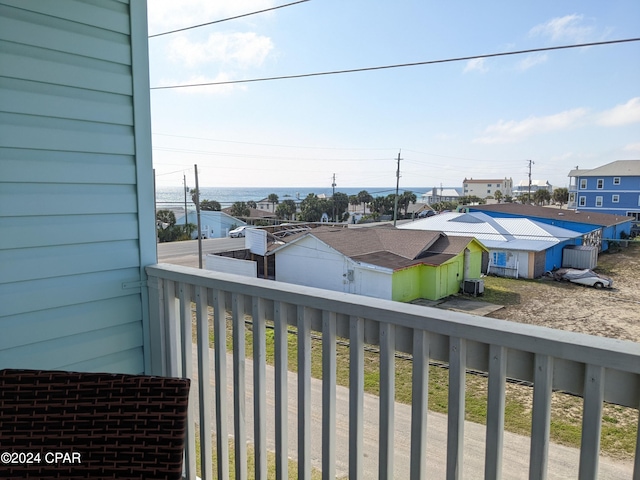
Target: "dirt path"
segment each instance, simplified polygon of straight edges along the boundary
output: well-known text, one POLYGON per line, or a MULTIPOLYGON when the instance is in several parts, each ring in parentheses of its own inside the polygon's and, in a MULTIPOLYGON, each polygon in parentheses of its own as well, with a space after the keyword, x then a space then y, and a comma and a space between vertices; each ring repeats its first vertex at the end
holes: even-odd
POLYGON ((600 253, 597 272, 611 277, 614 281, 614 288, 598 290, 593 288, 544 278, 532 281, 520 280, 507 280, 489 276, 486 280, 486 289, 494 302, 506 307, 489 315, 491 317, 595 335, 640 342, 640 243, 635 243, 617 253, 600 253))

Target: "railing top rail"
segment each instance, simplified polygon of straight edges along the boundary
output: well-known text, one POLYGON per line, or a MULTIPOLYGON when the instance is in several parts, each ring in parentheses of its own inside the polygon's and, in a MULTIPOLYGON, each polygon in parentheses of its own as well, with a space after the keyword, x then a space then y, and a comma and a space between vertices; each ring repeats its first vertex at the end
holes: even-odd
POLYGON ((145 268, 149 276, 232 293, 237 293, 322 310, 328 310, 339 314, 364 318, 410 328, 420 328, 430 332, 450 337, 457 337, 481 343, 498 345, 511 349, 552 356, 586 364, 594 364, 611 369, 640 374, 640 343, 601 337, 490 318, 350 294, 231 274, 201 270, 175 265, 157 264, 145 268))

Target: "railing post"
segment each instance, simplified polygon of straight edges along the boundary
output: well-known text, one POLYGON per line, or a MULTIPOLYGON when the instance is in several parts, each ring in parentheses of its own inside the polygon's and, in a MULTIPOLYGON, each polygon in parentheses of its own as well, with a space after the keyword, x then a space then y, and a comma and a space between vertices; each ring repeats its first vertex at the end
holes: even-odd
POLYGON ((462 478, 464 445, 465 399, 466 383, 466 340, 458 337, 449 337, 449 375, 447 444, 447 480, 458 480, 462 478))
POLYGON ((349 479, 363 479, 363 418, 364 396, 364 318, 351 316, 350 322, 349 385, 349 479))
POLYGON ((426 448, 427 434, 429 365, 429 335, 425 330, 413 329, 413 344, 412 355, 413 359, 412 382, 412 407, 411 430, 410 474, 411 480, 421 480, 426 478, 426 448))
POLYGON ((598 476, 598 469, 600 444, 602 412, 604 396, 604 385, 605 373, 603 367, 589 364, 585 368, 584 405, 583 411, 582 434, 580 453, 579 480, 595 480, 598 476))
POLYGON ((544 480, 547 476, 548 453, 550 426, 553 371, 553 358, 549 356, 536 354, 534 364, 534 380, 533 403, 530 462, 530 469, 529 480, 544 480))
POLYGON ((504 423, 505 393, 506 375, 507 350, 505 347, 491 344, 489 350, 489 368, 488 391, 487 420, 486 433, 485 478, 490 479, 501 479, 504 423))
POLYGON ((379 462, 379 480, 394 478, 394 438, 395 414, 395 326, 386 322, 380 324, 380 403, 379 462))
POLYGON ((216 412, 217 458, 217 471, 219 480, 229 480, 229 452, 227 420, 228 420, 227 397, 227 366, 226 331, 226 313, 224 293, 216 289, 213 293, 213 299, 214 317, 213 322, 214 344, 215 390, 216 412))
POLYGON ((267 454, 266 431, 266 418, 267 414, 266 403, 266 329, 263 304, 263 299, 253 296, 252 303, 253 347, 254 396, 254 410, 255 476, 256 480, 266 480, 267 476, 267 454))
POLYGON ((204 287, 197 286, 195 293, 197 332, 198 360, 198 366, 200 418, 200 452, 202 480, 213 479, 212 454, 211 423, 211 411, 210 370, 208 314, 207 289, 204 287))
MULTIPOLYGON (((182 355, 183 377, 193 379, 193 346, 191 299, 191 286, 180 282, 179 287, 179 300, 182 349, 182 355)), ((196 478, 196 456, 195 435, 196 431, 195 424, 195 395, 189 394, 188 420, 186 430, 186 434, 185 471, 187 479, 196 478)))
POLYGON ((300 480, 310 480, 311 474, 310 443, 311 439, 311 353, 310 320, 306 307, 299 305, 297 309, 298 351, 298 475, 300 480))
POLYGON ((286 314, 286 306, 278 302, 274 302, 274 331, 275 353, 275 421, 276 449, 276 480, 288 480, 288 326, 286 314))
POLYGON ((150 323, 149 328, 149 345, 150 355, 149 374, 154 375, 164 375, 164 360, 166 356, 165 351, 164 326, 166 322, 166 317, 164 297, 164 284, 165 280, 156 276, 149 276, 148 278, 150 323))
POLYGON ((248 475, 247 467, 246 416, 246 334, 244 314, 244 296, 233 292, 232 297, 233 348, 233 358, 234 410, 235 472, 237 480, 246 480, 248 475))
POLYGON ((336 421, 336 317, 335 312, 323 311, 322 316, 322 406, 323 413, 322 420, 322 476, 324 480, 331 480, 335 479, 335 443, 336 433, 335 431, 336 421))

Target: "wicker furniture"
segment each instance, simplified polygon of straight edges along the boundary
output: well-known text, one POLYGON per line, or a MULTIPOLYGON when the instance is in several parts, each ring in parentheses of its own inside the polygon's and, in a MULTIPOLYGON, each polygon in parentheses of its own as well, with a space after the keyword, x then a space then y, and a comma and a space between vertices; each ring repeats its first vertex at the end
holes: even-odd
POLYGON ((189 380, 185 379, 98 373, 83 373, 52 371, 0 370, 0 478, 115 479, 181 479, 186 426, 189 380))

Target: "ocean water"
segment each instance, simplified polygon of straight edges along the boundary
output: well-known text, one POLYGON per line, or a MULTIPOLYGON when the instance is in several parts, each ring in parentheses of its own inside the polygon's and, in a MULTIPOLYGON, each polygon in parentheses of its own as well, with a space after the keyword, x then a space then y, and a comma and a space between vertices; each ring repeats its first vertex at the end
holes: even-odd
MULTIPOLYGON (((300 188, 292 187, 276 188, 270 187, 246 188, 200 187, 200 200, 214 200, 219 202, 223 208, 230 206, 235 202, 252 200, 259 201, 274 193, 278 196, 280 202, 287 199, 302 200, 310 193, 321 195, 331 196, 332 188, 300 188)), ((156 187, 156 204, 158 208, 184 205, 184 191, 182 187, 156 187)), ((386 196, 395 192, 395 187, 384 188, 380 187, 360 187, 356 188, 336 188, 336 192, 340 192, 349 195, 355 195, 365 189, 373 196, 386 196)), ((416 188, 400 188, 400 193, 410 189, 419 199, 422 194, 431 189, 423 187, 416 188)), ((191 196, 187 191, 187 200, 191 205, 191 196)))

